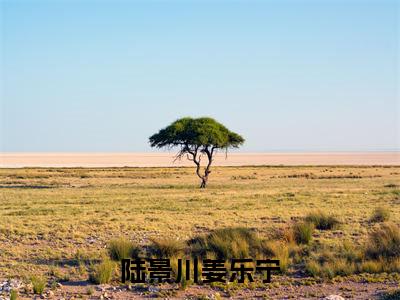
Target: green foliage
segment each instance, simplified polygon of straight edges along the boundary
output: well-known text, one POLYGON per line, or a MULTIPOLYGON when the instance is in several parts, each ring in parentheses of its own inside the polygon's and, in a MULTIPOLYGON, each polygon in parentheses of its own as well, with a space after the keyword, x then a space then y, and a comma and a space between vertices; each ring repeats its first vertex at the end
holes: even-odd
POLYGON ((312 234, 314 230, 314 226, 312 223, 306 222, 298 222, 294 224, 292 229, 293 231, 294 238, 297 244, 309 244, 312 238, 312 234))
POLYGON ((321 211, 315 211, 317 212, 310 213, 306 216, 305 220, 310 223, 314 224, 317 229, 322 230, 329 230, 333 229, 340 223, 335 217, 331 215, 327 215, 327 214, 321 211))
POLYGON ((116 261, 120 261, 125 258, 134 258, 138 256, 139 252, 139 248, 132 242, 128 240, 121 238, 117 239, 115 239, 109 242, 108 247, 108 252, 111 259, 116 261))
POLYGON ((382 224, 379 228, 373 231, 369 234, 369 238, 368 242, 366 246, 365 253, 366 257, 374 259, 382 258, 389 259, 400 258, 400 231, 399 227, 394 224, 382 224))
POLYGON ((377 207, 374 211, 370 219, 371 222, 383 222, 388 221, 390 217, 390 210, 384 207, 377 207))
POLYGON ((31 281, 34 294, 39 294, 40 296, 43 292, 46 285, 46 281, 44 278, 37 276, 32 276, 31 281))
POLYGON ((89 275, 89 280, 94 283, 99 284, 103 284, 108 283, 111 281, 115 268, 115 263, 109 260, 104 260, 104 261, 97 265, 93 266, 91 271, 89 275))
POLYGON ((199 146, 206 146, 218 148, 222 148, 237 147, 244 143, 244 139, 236 133, 229 131, 225 126, 210 117, 195 118, 185 117, 187 118, 182 118, 174 122, 166 128, 162 129, 157 133, 151 136, 149 140, 152 147, 162 148, 163 147, 177 146, 185 144, 199 146))

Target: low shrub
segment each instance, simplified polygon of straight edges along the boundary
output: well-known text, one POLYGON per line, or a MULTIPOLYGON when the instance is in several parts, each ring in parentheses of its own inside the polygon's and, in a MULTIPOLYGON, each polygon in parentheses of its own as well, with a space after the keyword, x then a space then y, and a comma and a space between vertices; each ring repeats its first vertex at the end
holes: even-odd
POLYGON ((308 214, 305 219, 307 223, 308 222, 314 224, 315 227, 320 230, 330 230, 335 228, 340 224, 339 220, 335 217, 331 215, 329 215, 321 211, 317 211, 308 214))
POLYGON ((94 283, 98 284, 102 284, 109 283, 111 280, 114 273, 115 267, 115 263, 109 260, 105 260, 99 264, 92 267, 89 276, 89 280, 94 283))
POLYGON ((358 247, 357 247, 351 242, 347 240, 346 240, 339 246, 338 251, 339 254, 340 252, 340 256, 352 262, 360 262, 363 258, 363 254, 362 250, 358 247))
POLYGON ((360 263, 358 270, 362 273, 368 273, 373 274, 382 272, 382 263, 379 261, 372 260, 368 260, 360 263))
POLYGON ((151 254, 156 256, 160 258, 167 258, 176 257, 183 253, 185 248, 185 246, 183 242, 179 240, 171 238, 163 238, 161 239, 155 239, 151 240, 152 244, 150 246, 150 250, 151 254))
POLYGON ((387 208, 383 207, 377 207, 373 212, 371 217, 370 220, 370 221, 375 223, 380 222, 384 222, 389 220, 390 216, 390 212, 387 208))
POLYGON ((134 258, 138 256, 139 252, 139 248, 132 242, 128 240, 121 238, 117 239, 115 239, 110 241, 108 245, 108 253, 111 259, 116 261, 120 261, 125 258, 134 258))
POLYGON ((346 259, 340 257, 336 257, 332 254, 327 256, 321 256, 317 259, 310 259, 306 264, 306 269, 307 273, 314 277, 320 277, 333 279, 336 276, 345 276, 350 275, 355 273, 357 269, 355 263, 347 261, 346 259))
POLYGON ((314 277, 319 277, 322 272, 322 270, 321 266, 318 262, 314 260, 311 260, 306 263, 305 269, 308 274, 314 277))
POLYGON ((399 227, 394 224, 382 224, 379 228, 373 231, 369 234, 369 238, 365 250, 365 255, 367 258, 376 259, 382 258, 385 259, 395 259, 400 257, 400 231, 399 227))
POLYGON ((309 244, 312 238, 312 235, 314 230, 314 226, 312 223, 306 222, 297 222, 292 227, 294 238, 297 244, 309 244))
POLYGON ((260 252, 261 242, 255 233, 249 229, 245 228, 225 228, 223 229, 218 229, 206 236, 197 237, 189 241, 189 245, 191 250, 192 255, 204 257, 208 255, 214 256, 220 259, 243 258, 254 256, 260 252))
POLYGON ((36 276, 32 276, 31 281, 34 294, 36 294, 41 295, 44 291, 46 284, 46 280, 42 277, 36 276))
POLYGON ((336 276, 347 276, 355 273, 356 271, 356 267, 355 263, 347 261, 346 259, 342 258, 338 258, 334 261, 330 262, 324 267, 329 268, 333 271, 335 277, 336 276))

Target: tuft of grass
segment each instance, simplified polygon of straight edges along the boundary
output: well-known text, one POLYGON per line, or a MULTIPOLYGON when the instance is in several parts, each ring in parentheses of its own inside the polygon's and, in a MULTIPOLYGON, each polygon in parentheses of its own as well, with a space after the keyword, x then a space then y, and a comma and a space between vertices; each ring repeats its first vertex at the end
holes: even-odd
POLYGON ((36 294, 41 295, 44 291, 46 285, 46 281, 44 278, 37 276, 32 276, 31 279, 32 286, 34 294, 36 294))
POLYGON ((150 246, 150 252, 154 255, 160 258, 167 258, 176 257, 183 253, 185 248, 184 243, 180 240, 175 239, 171 238, 164 238, 160 239, 155 239, 151 240, 152 244, 150 246))
POLYGON ((311 260, 307 262, 305 268, 307 273, 312 276, 316 278, 322 273, 322 268, 320 264, 315 260, 311 260))
POLYGON ((279 261, 280 272, 284 274, 288 271, 290 265, 289 250, 289 246, 281 242, 276 242, 272 248, 275 255, 274 255, 279 261))
POLYGON ((337 276, 345 276, 353 274, 356 272, 357 268, 356 264, 345 259, 340 257, 334 257, 334 255, 330 253, 328 256, 323 256, 327 254, 326 253, 320 256, 318 260, 309 260, 306 264, 306 269, 307 273, 316 278, 320 277, 327 278, 331 279, 337 276))
POLYGON ((339 220, 335 217, 331 215, 329 215, 321 211, 317 211, 308 214, 305 219, 307 223, 308 222, 314 224, 315 227, 320 230, 330 230, 335 228, 340 224, 339 220))
POLYGON ((294 238, 297 244, 308 244, 311 242, 312 236, 314 230, 314 226, 312 223, 306 222, 297 222, 292 227, 294 238))
POLYGON ((373 259, 381 259, 379 258, 388 259, 394 259, 400 257, 400 231, 399 227, 394 224, 382 224, 379 228, 373 231, 369 234, 369 238, 365 250, 365 257, 373 259))
POLYGON ((261 241, 254 232, 249 229, 238 227, 240 228, 233 227, 235 228, 228 228, 218 229, 206 236, 197 237, 189 241, 189 246, 190 246, 192 255, 203 257, 208 254, 216 257, 220 259, 241 258, 245 258, 256 254, 260 249, 261 241))
POLYGON ((339 255, 349 261, 354 262, 358 262, 362 260, 363 258, 363 251, 354 245, 355 244, 349 241, 350 240, 345 240, 339 247, 337 251, 337 252, 341 254, 339 255))
POLYGON ((12 289, 10 293, 10 300, 17 300, 18 298, 18 292, 14 289, 12 289))
POLYGON ((388 221, 390 217, 390 210, 384 207, 377 207, 373 212, 371 217, 370 220, 370 221, 375 223, 379 222, 383 222, 388 221))
POLYGON ((367 273, 374 274, 382 272, 382 264, 380 261, 370 260, 366 260, 368 261, 363 261, 359 266, 359 272, 363 272, 367 273))
POLYGON ((114 273, 115 267, 115 263, 109 260, 104 260, 104 261, 97 265, 93 266, 91 271, 89 275, 89 280, 94 283, 98 284, 102 284, 109 283, 111 280, 114 273))
POLYGON ((111 259, 116 261, 120 261, 125 258, 134 258, 138 256, 139 252, 139 248, 132 242, 123 238, 118 238, 120 239, 115 239, 110 241, 108 245, 108 253, 111 259))

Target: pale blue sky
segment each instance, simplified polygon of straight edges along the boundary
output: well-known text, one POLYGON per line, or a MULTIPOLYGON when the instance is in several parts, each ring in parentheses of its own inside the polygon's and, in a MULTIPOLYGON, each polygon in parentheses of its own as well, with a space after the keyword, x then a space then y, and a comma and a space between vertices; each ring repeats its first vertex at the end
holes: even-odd
POLYGON ((76 1, 35 1, 1 0, 1 100, 2 104, 0 140, 3 151, 149 151, 148 136, 182 116, 212 116, 247 138, 243 151, 325 151, 392 150, 400 148, 399 61, 399 1, 378 0, 299 1, 76 1))

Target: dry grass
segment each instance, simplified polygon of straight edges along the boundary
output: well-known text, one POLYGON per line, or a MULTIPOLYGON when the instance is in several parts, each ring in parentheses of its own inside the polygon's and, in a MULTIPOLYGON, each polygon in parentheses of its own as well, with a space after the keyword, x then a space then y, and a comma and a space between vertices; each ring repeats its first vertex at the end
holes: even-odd
POLYGON ((38 294, 41 295, 44 291, 46 285, 46 281, 43 277, 39 276, 32 276, 31 280, 33 292, 34 294, 38 294))
POLYGON ((298 222, 294 224, 292 229, 293 233, 294 239, 298 244, 308 244, 311 242, 312 236, 314 229, 314 224, 309 222, 298 222))
MULTIPOLYGON (((400 226, 400 190, 393 183, 398 182, 399 167, 220 167, 214 169, 207 189, 200 190, 192 168, 171 168, 47 169, 43 168, 9 169, 0 169, 0 278, 19 277, 23 274, 42 275, 52 271, 58 278, 83 279, 88 275, 80 268, 90 268, 87 262, 101 259, 107 255, 109 242, 123 235, 140 247, 152 245, 152 241, 169 239, 186 241, 197 236, 205 236, 219 229, 234 227, 248 228, 261 240, 271 240, 277 231, 284 231, 291 227, 295 220, 303 220, 309 211, 322 211, 331 213, 341 221, 340 230, 324 230, 314 234, 312 244, 339 247, 344 239, 361 246, 377 225, 368 221, 372 211, 379 206, 391 206, 391 221, 400 226), (311 178, 301 174, 312 174, 311 178)), ((253 254, 253 243, 248 248, 235 246, 221 252, 221 256, 253 254)), ((282 249, 280 256, 285 258, 292 255, 289 243, 282 238, 288 250, 282 249)), ((348 273, 343 266, 343 259, 337 268, 339 273, 348 273)), ((374 270, 367 262, 373 258, 365 260, 364 268, 374 270)), ((216 237, 214 247, 221 245, 216 237)))
POLYGON ((339 224, 340 223, 335 216, 331 215, 328 214, 319 210, 308 214, 305 218, 307 222, 314 224, 315 227, 320 230, 331 230, 336 228, 339 224))
POLYGON ((116 268, 115 263, 107 259, 100 263, 91 267, 91 271, 89 275, 89 280, 94 283, 98 284, 102 284, 109 283, 112 279, 116 268))
POLYGON ((134 258, 138 256, 140 250, 137 245, 130 241, 123 238, 118 238, 120 239, 115 239, 110 241, 108 245, 108 251, 110 258, 116 261, 120 261, 125 258, 134 258))
POLYGON ((388 208, 384 207, 377 207, 373 212, 373 213, 370 219, 371 222, 384 222, 389 220, 390 216, 390 212, 388 208))

